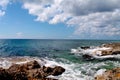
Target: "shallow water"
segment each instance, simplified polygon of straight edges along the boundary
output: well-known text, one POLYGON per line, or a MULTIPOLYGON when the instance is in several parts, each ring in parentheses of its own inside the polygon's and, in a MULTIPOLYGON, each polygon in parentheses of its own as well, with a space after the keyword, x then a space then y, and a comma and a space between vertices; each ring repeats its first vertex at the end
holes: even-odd
POLYGON ((11 64, 15 63, 20 64, 34 59, 40 62, 40 64, 44 65, 49 66, 59 65, 65 68, 66 69, 65 73, 55 78, 57 78, 60 80, 93 80, 94 76, 97 71, 97 70, 102 69, 110 69, 114 67, 120 67, 119 60, 97 60, 87 61, 84 59, 79 55, 79 56, 72 54, 71 53, 71 49, 83 46, 98 46, 105 43, 116 42, 120 42, 120 41, 101 40, 43 40, 45 39, 39 40, 21 39, 22 40, 14 39, 9 39, 7 40, 0 40, 0 57, 1 55, 0 62, 0 66, 6 68, 10 66, 11 64))

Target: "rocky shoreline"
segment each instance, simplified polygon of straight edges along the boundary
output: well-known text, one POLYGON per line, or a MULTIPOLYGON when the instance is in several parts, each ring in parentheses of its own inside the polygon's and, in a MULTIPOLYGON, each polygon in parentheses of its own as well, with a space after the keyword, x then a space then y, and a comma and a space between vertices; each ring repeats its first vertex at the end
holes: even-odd
POLYGON ((99 47, 103 47, 110 48, 107 50, 102 50, 102 56, 107 55, 115 55, 120 54, 120 43, 111 43, 107 44, 104 44, 99 47))
MULTIPOLYGON (((57 79, 49 76, 58 76, 65 72, 65 69, 63 67, 59 66, 51 66, 47 64, 46 66, 44 63, 46 63, 43 59, 43 63, 42 62, 42 58, 40 62, 39 60, 32 58, 34 59, 30 59, 26 57, 27 58, 21 58, 15 57, 17 58, 7 58, 8 62, 6 61, 5 61, 3 65, 2 62, 0 65, 4 66, 2 67, 0 69, 0 80, 59 80, 57 79), (5 69, 4 65, 5 63, 6 68, 5 69)), ((97 58, 95 59, 106 57, 107 55, 107 59, 110 58, 114 58, 113 55, 114 55, 120 58, 120 56, 117 55, 120 55, 120 43, 110 43, 108 44, 104 44, 95 48, 90 48, 89 46, 85 47, 81 47, 81 48, 83 52, 87 51, 92 53, 88 54, 84 54, 81 56, 85 59, 88 58, 86 59, 97 58)), ((110 68, 109 70, 104 70, 107 68, 101 68, 95 71, 95 72, 92 76, 92 80, 120 80, 120 66, 115 66, 114 68, 112 67, 113 69, 110 68)), ((6 59, 2 58, 1 57, 1 61, 2 61, 6 59)), ((64 74, 62 75, 67 75, 65 74, 64 74)), ((61 79, 64 80, 64 79, 65 78, 61 79)), ((77 79, 75 80, 80 80, 78 79, 77 79)), ((66 70, 67 72, 67 67, 66 70)), ((78 51, 80 51, 79 49, 78 51)), ((90 78, 89 80, 91 80, 90 78)), ((81 52, 80 53, 81 55, 81 52)), ((51 62, 50 63, 51 65, 51 62)))
POLYGON ((110 70, 106 70, 100 71, 99 69, 99 74, 95 76, 95 80, 120 80, 120 67, 116 67, 118 68, 114 68, 110 70))
POLYGON ((65 69, 60 66, 56 66, 52 68, 53 67, 48 67, 42 66, 36 61, 35 60, 22 64, 14 64, 7 69, 0 68, 0 80, 57 80, 59 79, 48 78, 48 76, 53 75, 51 76, 56 76, 61 75, 64 71, 65 73, 65 69))
MULTIPOLYGON (((107 60, 118 60, 116 61, 120 60, 120 42, 118 43, 111 43, 103 44, 99 46, 94 46, 90 47, 92 46, 87 46, 79 47, 76 49, 71 49, 71 53, 74 53, 76 55, 80 55, 80 57, 81 57, 85 60, 89 61, 94 60, 98 60, 102 61, 107 60)), ((96 72, 97 73, 93 75, 95 75, 93 80, 120 80, 120 66, 117 66, 111 69, 107 70, 103 68, 102 68, 96 72)))
MULTIPOLYGON (((120 80, 120 67, 116 67, 118 68, 114 68, 109 70, 102 70, 100 73, 100 69, 98 72, 99 74, 95 76, 95 80, 120 80)), ((120 43, 111 43, 107 44, 104 44, 100 46, 100 48, 104 48, 103 47, 108 49, 104 50, 98 50, 101 51, 100 55, 98 56, 102 56, 113 55, 119 55, 120 53, 120 43)), ((95 55, 98 55, 96 53, 98 52, 96 52, 95 55)))
POLYGON ((80 49, 74 49, 74 52, 72 53, 82 54, 83 58, 88 60, 93 59, 110 59, 114 58, 112 59, 116 58, 120 58, 119 54, 120 56, 120 43, 107 43, 109 44, 104 44, 100 46, 98 46, 94 48, 88 47, 89 46, 85 47, 81 47, 80 49))

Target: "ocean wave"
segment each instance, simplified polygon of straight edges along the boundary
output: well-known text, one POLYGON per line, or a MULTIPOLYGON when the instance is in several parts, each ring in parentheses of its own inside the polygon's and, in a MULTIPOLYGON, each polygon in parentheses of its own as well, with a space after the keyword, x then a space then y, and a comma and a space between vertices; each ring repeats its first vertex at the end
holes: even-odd
MULTIPOLYGON (((90 59, 97 59, 101 60, 106 59, 120 59, 120 54, 113 54, 111 53, 115 51, 112 47, 106 47, 102 46, 102 47, 97 46, 95 47, 96 46, 92 47, 94 46, 87 48, 82 49, 84 48, 79 47, 76 49, 71 49, 71 53, 75 54, 75 55, 79 56, 83 55, 81 56, 88 57, 90 59)), ((120 51, 119 49, 115 50, 117 51, 117 50, 120 51)), ((104 43, 104 45, 105 45, 105 44, 104 43)), ((120 46, 119 47, 120 49, 120 46)))
MULTIPOLYGON (((27 56, 23 57, 19 57, 3 58, 1 56, 0 61, 0 67, 7 68, 11 66, 13 64, 21 64, 34 60, 38 61, 40 64, 41 65, 54 67, 55 66, 60 66, 66 69, 66 70, 62 75, 54 77, 55 78, 61 80, 93 80, 94 78, 95 73, 96 75, 97 70, 101 69, 105 69, 106 68, 105 66, 109 67, 114 66, 120 66, 119 62, 117 61, 107 61, 95 63, 93 62, 86 62, 79 64, 81 63, 74 63, 65 59, 61 58, 54 59, 52 58, 46 58, 32 57, 27 56)), ((54 76, 50 76, 48 77, 52 77, 54 76)))

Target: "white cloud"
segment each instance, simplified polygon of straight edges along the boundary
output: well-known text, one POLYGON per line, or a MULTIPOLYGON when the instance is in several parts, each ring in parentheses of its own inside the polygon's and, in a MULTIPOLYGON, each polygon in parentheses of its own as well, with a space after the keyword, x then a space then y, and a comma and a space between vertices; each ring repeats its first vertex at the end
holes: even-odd
POLYGON ((93 13, 88 15, 76 17, 73 18, 66 23, 69 25, 76 25, 76 29, 75 33, 76 35, 87 34, 91 34, 88 36, 101 35, 105 35, 112 36, 116 35, 119 36, 120 34, 120 23, 119 25, 120 21, 120 10, 115 10, 112 12, 107 12, 97 13, 93 13))
POLYGON ((10 0, 0 0, 0 16, 4 16, 5 15, 5 11, 8 4, 9 4, 10 0))
POLYGON ((119 2, 120 4, 120 0, 30 0, 23 0, 23 8, 28 10, 29 12, 29 14, 36 16, 36 21, 49 22, 47 23, 54 24, 59 23, 61 22, 66 24, 70 26, 74 26, 75 28, 75 30, 74 34, 80 36, 87 37, 104 36, 119 36, 120 34, 120 7, 119 2))
POLYGON ((10 0, 0 0, 0 7, 1 5, 2 9, 5 9, 8 4, 9 4, 10 0))
POLYGON ((5 11, 0 10, 0 16, 1 16, 5 15, 5 11))
POLYGON ((19 38, 23 37, 23 33, 21 32, 17 32, 16 35, 17 38, 19 38))

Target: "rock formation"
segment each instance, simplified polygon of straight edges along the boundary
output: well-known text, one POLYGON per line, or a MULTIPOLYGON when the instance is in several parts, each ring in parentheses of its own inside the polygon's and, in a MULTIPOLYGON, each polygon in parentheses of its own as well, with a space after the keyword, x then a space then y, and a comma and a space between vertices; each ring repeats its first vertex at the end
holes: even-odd
POLYGON ((109 55, 120 54, 120 43, 111 43, 107 44, 104 44, 100 46, 102 47, 111 48, 107 50, 103 50, 102 52, 102 55, 109 55))
MULTIPOLYGON (((82 51, 83 51, 83 58, 85 58, 85 59, 94 59, 94 58, 97 58, 97 59, 103 59, 103 58, 114 58, 114 56, 112 56, 112 55, 117 55, 120 54, 120 43, 109 43, 109 44, 104 44, 100 46, 99 47, 93 48, 92 49, 87 47, 87 49, 86 48, 84 49, 82 48, 83 50, 82 51), (88 52, 84 54, 84 52, 88 52), (111 55, 111 56, 110 56, 111 55)), ((82 53, 82 52, 81 53, 82 53)))
POLYGON ((115 68, 111 70, 108 70, 99 75, 97 75, 95 76, 95 80, 120 80, 120 67, 116 68, 115 68))
POLYGON ((53 67, 55 68, 42 66, 36 61, 32 61, 24 64, 14 64, 10 67, 7 69, 0 68, 0 80, 56 80, 58 79, 46 78, 50 75, 57 76, 62 74, 65 70, 65 69, 59 66, 53 67))

